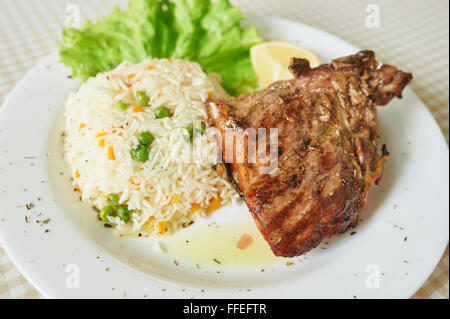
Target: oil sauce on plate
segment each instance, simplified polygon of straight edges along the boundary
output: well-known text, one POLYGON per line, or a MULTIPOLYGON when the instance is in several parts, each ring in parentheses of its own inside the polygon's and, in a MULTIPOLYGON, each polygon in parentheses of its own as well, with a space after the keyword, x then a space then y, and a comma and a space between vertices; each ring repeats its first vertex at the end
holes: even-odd
POLYGON ((260 266, 285 261, 284 258, 274 256, 268 244, 260 233, 252 220, 246 219, 230 222, 219 225, 214 223, 200 225, 192 230, 187 229, 181 233, 167 239, 163 244, 167 254, 171 255, 175 259, 185 260, 200 265, 216 265, 239 267, 260 266))

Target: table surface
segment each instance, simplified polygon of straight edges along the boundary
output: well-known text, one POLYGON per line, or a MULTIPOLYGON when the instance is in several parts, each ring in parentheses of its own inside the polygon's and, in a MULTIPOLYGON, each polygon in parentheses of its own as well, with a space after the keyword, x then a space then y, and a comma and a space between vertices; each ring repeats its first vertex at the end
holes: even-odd
MULTIPOLYGON (((381 0, 321 0, 317 1, 299 0, 230 0, 234 4, 239 5, 244 12, 282 17, 302 22, 329 32, 362 48, 369 48, 377 53, 377 57, 415 75, 411 87, 431 111, 448 142, 449 134, 449 2, 445 0, 422 1, 418 0, 397 1, 381 0), (370 5, 379 10, 379 27, 368 29, 366 21, 370 13, 370 5)), ((110 12, 115 3, 125 8, 127 0, 14 0, 0 0, 0 103, 25 72, 57 47, 67 16, 66 9, 68 5, 74 4, 79 6, 81 20, 94 18, 110 12)), ((0 298, 42 298, 38 291, 28 283, 18 271, 0 246, 0 298)), ((449 256, 448 247, 435 271, 420 290, 415 294, 413 298, 449 298, 449 256)))

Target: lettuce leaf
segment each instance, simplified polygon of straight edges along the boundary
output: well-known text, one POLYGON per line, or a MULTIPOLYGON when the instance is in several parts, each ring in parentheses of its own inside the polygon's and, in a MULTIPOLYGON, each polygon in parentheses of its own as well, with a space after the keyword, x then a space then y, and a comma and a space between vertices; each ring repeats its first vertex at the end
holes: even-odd
POLYGON ((109 71, 125 60, 136 63, 148 58, 161 58, 168 57, 184 59, 197 62, 207 71, 219 74, 222 79, 221 84, 229 94, 236 95, 253 91, 258 85, 256 76, 252 68, 249 51, 250 47, 263 41, 254 27, 242 27, 241 22, 245 17, 238 7, 233 7, 228 0, 219 0, 212 4, 210 0, 130 0, 128 10, 123 11, 116 7, 112 13, 96 22, 87 21, 81 29, 67 28, 63 29, 62 42, 59 48, 60 61, 71 70, 71 75, 84 81, 100 72, 109 71))

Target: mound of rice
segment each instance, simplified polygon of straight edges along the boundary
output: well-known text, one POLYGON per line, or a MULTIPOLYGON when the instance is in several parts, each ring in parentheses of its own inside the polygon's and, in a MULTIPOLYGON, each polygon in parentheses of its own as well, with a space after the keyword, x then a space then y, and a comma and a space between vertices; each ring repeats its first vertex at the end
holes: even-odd
MULTIPOLYGON (((120 204, 127 205, 132 212, 132 218, 127 224, 118 217, 109 217, 119 235, 141 235, 146 236, 159 233, 170 233, 191 223, 199 216, 203 216, 220 206, 237 202, 239 197, 228 180, 223 166, 216 167, 209 162, 200 160, 183 161, 176 149, 189 143, 179 139, 179 133, 183 127, 192 126, 193 121, 201 120, 207 123, 207 115, 204 104, 206 98, 212 94, 220 96, 225 93, 211 76, 206 75, 198 64, 181 60, 169 59, 153 59, 135 65, 125 62, 111 72, 99 74, 82 85, 79 91, 70 96, 65 106, 66 129, 64 143, 64 155, 72 172, 74 188, 81 193, 82 199, 100 209, 106 205, 106 195, 116 192, 120 198, 120 204), (150 147, 149 160, 144 163, 133 160, 129 151, 138 146, 138 134, 146 131, 151 132, 155 138, 150 147), (165 106, 172 112, 172 118, 155 119, 154 107, 165 106), (139 107, 136 98, 137 91, 145 91, 150 98, 149 107, 139 107), (120 101, 127 103, 129 108, 122 112, 116 105, 120 101)), ((206 135, 195 138, 209 145, 206 135)))

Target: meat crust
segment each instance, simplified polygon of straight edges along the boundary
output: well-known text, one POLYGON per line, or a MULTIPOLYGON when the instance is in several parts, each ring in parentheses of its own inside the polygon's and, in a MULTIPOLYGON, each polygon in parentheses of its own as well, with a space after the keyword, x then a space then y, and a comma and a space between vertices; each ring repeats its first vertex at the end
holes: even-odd
MULTIPOLYGON (((237 190, 243 197, 260 231, 269 244, 275 255, 289 257, 303 254, 316 246, 323 240, 356 224, 359 212, 365 208, 367 195, 370 187, 381 180, 384 160, 390 155, 384 145, 379 155, 377 128, 378 124, 376 105, 385 105, 394 97, 401 98, 401 92, 412 79, 412 75, 398 70, 390 65, 379 66, 372 51, 362 51, 352 55, 334 60, 311 70, 308 60, 293 58, 289 68, 295 79, 277 82, 258 92, 240 96, 207 101, 206 106, 213 123, 223 135, 231 133, 244 138, 245 162, 237 163, 236 158, 228 164, 230 176, 237 190), (277 160, 277 167, 268 173, 261 173, 268 163, 257 158, 253 164, 249 159, 248 145, 252 143, 247 130, 252 128, 257 132, 258 128, 278 129, 278 139, 277 160)), ((270 148, 268 144, 256 146, 268 153, 270 148)), ((225 148, 224 137, 220 147, 225 148)))

